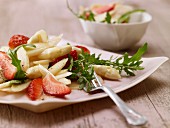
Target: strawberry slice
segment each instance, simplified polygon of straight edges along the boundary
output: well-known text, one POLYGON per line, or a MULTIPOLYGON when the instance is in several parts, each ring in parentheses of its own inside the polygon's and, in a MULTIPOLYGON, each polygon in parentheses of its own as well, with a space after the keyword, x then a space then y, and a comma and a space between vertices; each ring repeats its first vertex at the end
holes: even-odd
POLYGON ((98 14, 100 14, 111 11, 112 10, 115 8, 115 4, 111 5, 107 5, 99 7, 93 8, 93 11, 98 14))
POLYGON ((66 58, 68 58, 68 55, 64 55, 64 56, 59 57, 54 60, 54 61, 50 63, 50 66, 52 66, 58 62, 66 58))
POLYGON ((9 42, 8 45, 11 49, 13 49, 18 46, 23 44, 27 44, 27 41, 30 39, 26 36, 22 35, 15 35, 11 37, 9 42))
POLYGON ((8 80, 10 80, 14 79, 15 75, 17 71, 16 67, 10 63, 12 63, 12 61, 5 52, 0 51, 0 68, 2 68, 3 73, 4 77, 8 80))
MULTIPOLYGON (((50 66, 52 66, 63 59, 68 58, 68 54, 63 56, 62 56, 55 59, 54 61, 50 63, 50 66)), ((72 60, 77 60, 78 58, 78 54, 76 50, 74 50, 70 52, 70 56, 74 59, 72 60)), ((64 68, 68 68, 70 64, 70 60, 68 60, 65 66, 64 67, 64 68)))
POLYGON ((74 46, 81 49, 85 52, 90 54, 90 50, 87 48, 83 46, 77 45, 78 46, 74 46))
POLYGON ((70 54, 73 58, 74 61, 78 59, 78 54, 76 50, 72 50, 70 53, 70 54))
POLYGON ((53 96, 63 97, 64 96, 71 93, 71 89, 69 87, 62 83, 57 81, 51 74, 48 74, 44 77, 43 82, 43 91, 47 94, 53 96))
POLYGON ((27 89, 27 93, 28 97, 32 100, 36 100, 41 97, 41 96, 43 92, 42 85, 43 87, 43 82, 42 78, 36 78, 38 79, 34 79, 29 85, 27 89))

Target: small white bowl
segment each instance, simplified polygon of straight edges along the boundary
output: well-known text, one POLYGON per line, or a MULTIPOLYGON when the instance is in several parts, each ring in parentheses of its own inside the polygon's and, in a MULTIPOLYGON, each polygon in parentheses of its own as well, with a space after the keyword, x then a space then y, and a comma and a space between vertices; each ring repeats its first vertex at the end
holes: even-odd
POLYGON ((98 46, 99 46, 103 49, 113 51, 115 51, 127 49, 138 43, 145 33, 149 23, 151 22, 152 18, 152 17, 149 13, 145 12, 143 13, 135 13, 131 15, 131 18, 129 23, 120 24, 116 24, 98 23, 94 22, 86 21, 82 19, 79 19, 83 28, 84 32, 90 36, 98 46))

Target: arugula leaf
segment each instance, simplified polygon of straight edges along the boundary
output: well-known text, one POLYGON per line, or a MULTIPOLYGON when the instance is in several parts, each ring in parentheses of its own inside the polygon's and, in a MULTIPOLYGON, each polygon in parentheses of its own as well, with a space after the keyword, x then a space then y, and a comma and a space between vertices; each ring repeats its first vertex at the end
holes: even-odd
POLYGON ((15 54, 17 54, 18 49, 22 47, 25 48, 28 46, 31 47, 36 48, 36 46, 32 44, 22 44, 24 45, 20 45, 11 51, 15 54))
POLYGON ((109 24, 111 24, 111 18, 112 18, 109 12, 107 12, 105 19, 103 22, 105 22, 109 24))
POLYGON ((95 21, 94 15, 92 11, 89 11, 90 14, 89 15, 87 19, 90 21, 95 21))
POLYGON ((137 9, 130 11, 120 16, 120 17, 117 22, 119 23, 123 23, 124 22, 128 23, 129 19, 130 19, 130 15, 137 12, 145 12, 145 10, 141 9, 137 9))
POLYGON ((139 70, 145 69, 141 66, 139 65, 141 65, 143 61, 142 62, 141 57, 147 50, 147 43, 146 43, 140 48, 139 48, 137 52, 131 57, 129 57, 128 53, 125 53, 123 56, 118 58, 115 62, 114 66, 118 71, 119 69, 120 74, 123 70, 124 71, 128 74, 127 75, 133 76, 135 75, 134 72, 134 71, 139 70))
POLYGON ((70 66, 69 64, 68 70, 71 71, 73 67, 73 56, 72 58, 70 54, 68 54, 68 59, 70 62, 70 66))
POLYGON ((68 78, 73 79, 77 79, 78 83, 80 84, 79 88, 84 90, 87 92, 89 92, 93 87, 92 83, 91 82, 94 78, 94 70, 92 65, 102 65, 111 66, 116 69, 121 73, 123 71, 125 71, 127 75, 133 76, 135 75, 134 71, 144 69, 141 65, 143 61, 141 60, 141 56, 146 52, 147 48, 147 43, 145 43, 135 54, 131 57, 126 53, 122 56, 113 61, 113 59, 112 61, 113 56, 110 57, 110 60, 106 60, 100 59, 101 55, 100 53, 96 58, 96 56, 95 54, 91 54, 91 55, 82 51, 82 53, 78 55, 78 60, 73 61, 70 68, 69 69, 72 73, 72 75, 68 78))
POLYGON ((8 54, 11 58, 12 59, 12 63, 17 69, 17 73, 15 75, 14 79, 19 80, 25 80, 26 78, 26 73, 22 70, 21 63, 21 59, 20 61, 17 57, 17 52, 20 47, 30 46, 35 47, 35 45, 29 44, 23 44, 25 45, 21 45, 17 47, 13 50, 9 49, 8 54))
POLYGON ((79 14, 79 18, 90 21, 95 21, 94 15, 95 16, 93 12, 90 10, 86 11, 84 11, 80 16, 79 14))
POLYGON ((15 51, 10 50, 12 49, 9 49, 8 54, 11 58, 12 59, 12 63, 17 69, 17 73, 15 75, 14 79, 20 79, 18 80, 25 79, 26 79, 26 75, 24 71, 22 69, 20 64, 21 62, 22 61, 18 59, 16 54, 15 51))
POLYGON ((142 46, 144 47, 139 48, 137 52, 135 53, 137 54, 135 54, 131 57, 130 61, 139 61, 140 60, 142 55, 146 52, 147 48, 147 43, 146 43, 142 46))

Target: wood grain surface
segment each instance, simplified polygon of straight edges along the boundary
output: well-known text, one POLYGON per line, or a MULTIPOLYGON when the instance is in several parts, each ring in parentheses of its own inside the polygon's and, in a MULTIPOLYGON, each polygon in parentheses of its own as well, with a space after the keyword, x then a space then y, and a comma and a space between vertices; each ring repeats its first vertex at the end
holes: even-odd
MULTIPOLYGON (((93 42, 83 31, 77 19, 68 11, 64 0, 0 0, 0 45, 6 45, 10 37, 14 34, 22 34, 30 36, 38 30, 42 29, 46 30, 48 34, 57 34, 64 33, 64 38, 95 47, 96 46, 93 42)), ((108 97, 102 99, 71 105, 47 112, 38 114, 9 105, 0 104, 0 128, 133 128, 133 126, 128 125, 113 102, 108 97)), ((148 78, 134 87, 123 92, 119 93, 119 95, 127 104, 147 117, 149 122, 141 128, 170 128, 170 60, 164 64, 154 73, 148 78)), ((170 57, 170 0, 152 0, 148 1, 130 0, 125 1, 138 7, 146 9, 153 17, 153 20, 143 38, 139 43, 127 51, 132 54, 140 47, 143 42, 147 41, 149 45, 149 51, 143 56, 147 57, 160 56, 165 56, 170 57)))

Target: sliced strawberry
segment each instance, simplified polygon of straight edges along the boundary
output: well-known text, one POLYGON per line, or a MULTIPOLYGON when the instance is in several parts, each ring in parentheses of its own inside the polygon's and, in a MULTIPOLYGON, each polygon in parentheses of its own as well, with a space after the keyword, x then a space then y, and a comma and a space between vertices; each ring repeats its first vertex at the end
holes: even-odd
POLYGON ((70 54, 73 58, 73 60, 77 60, 78 59, 78 55, 76 50, 74 50, 70 52, 70 54))
POLYGON ((11 49, 13 49, 18 46, 23 44, 27 44, 27 42, 29 39, 29 38, 23 35, 15 35, 11 37, 9 42, 8 45, 11 49))
POLYGON ((41 96, 43 92, 42 85, 43 87, 43 82, 42 78, 36 78, 38 79, 34 79, 30 84, 27 89, 27 93, 28 97, 32 100, 36 100, 41 97, 41 96))
POLYGON ((63 59, 68 58, 68 55, 64 55, 64 56, 59 57, 54 60, 54 61, 50 63, 50 66, 52 66, 63 59))
POLYGON ((12 63, 12 61, 5 52, 0 51, 0 68, 2 68, 3 73, 4 77, 8 80, 10 80, 14 79, 15 75, 17 71, 16 67, 10 63, 12 63))
POLYGON ((53 96, 63 97, 64 96, 71 93, 71 89, 69 87, 62 83, 57 81, 51 74, 47 74, 44 78, 43 81, 43 91, 47 94, 53 96))
MULTIPOLYGON (((68 58, 68 54, 57 58, 52 62, 51 61, 50 66, 52 66, 63 59, 68 58)), ((73 58, 73 60, 77 60, 78 59, 78 55, 76 50, 74 50, 70 52, 70 56, 74 57, 73 58)), ((68 68, 70 64, 70 60, 68 60, 64 68, 68 68)))
POLYGON ((107 5, 99 7, 93 8, 93 11, 98 14, 100 14, 111 11, 112 10, 115 8, 115 4, 111 5, 107 5))
POLYGON ((80 48, 85 52, 90 54, 90 50, 87 48, 83 46, 78 45, 74 47, 80 48))
POLYGON ((85 19, 88 19, 90 15, 90 12, 89 11, 85 13, 85 19))

